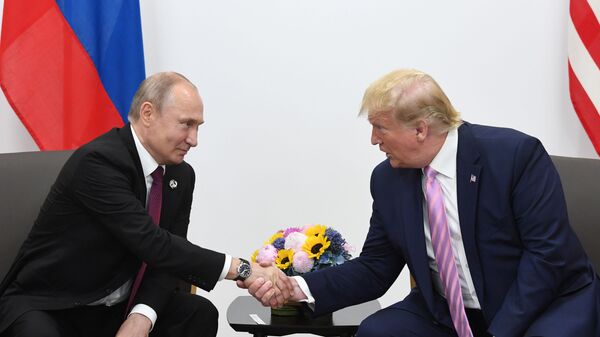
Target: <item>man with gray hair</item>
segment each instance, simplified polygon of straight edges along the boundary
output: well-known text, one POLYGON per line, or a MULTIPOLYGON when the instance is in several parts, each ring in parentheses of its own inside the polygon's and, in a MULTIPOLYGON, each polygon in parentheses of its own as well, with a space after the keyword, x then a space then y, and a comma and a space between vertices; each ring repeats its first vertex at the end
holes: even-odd
POLYGON ((50 192, 28 237, 0 287, 0 336, 165 336, 216 336, 218 311, 206 298, 189 293, 189 283, 209 291, 222 279, 238 280, 248 285, 259 277, 283 289, 273 290, 280 303, 289 295, 290 283, 276 267, 262 267, 244 260, 196 246, 185 239, 189 222, 195 178, 193 168, 183 160, 189 150, 197 145, 197 130, 204 121, 203 104, 195 86, 182 75, 171 72, 157 73, 143 81, 135 95, 129 114, 130 124, 110 131, 78 149, 65 164, 50 192))
MULTIPOLYGON (((535 336, 600 336, 600 281, 569 224, 565 202, 558 174, 539 140, 514 130, 471 124, 463 121, 437 83, 428 74, 410 69, 402 69, 388 74, 375 82, 365 91, 361 111, 372 125, 371 143, 385 153, 388 158, 374 169, 371 180, 373 209, 369 231, 360 256, 340 266, 311 273, 292 279, 295 287, 291 300, 311 302, 317 315, 377 298, 384 294, 407 264, 417 284, 403 300, 370 316, 360 325, 357 336, 404 336, 445 337, 493 336, 506 337, 535 336)), ((270 286, 259 281, 249 286, 249 292, 268 305, 270 300, 270 286)))

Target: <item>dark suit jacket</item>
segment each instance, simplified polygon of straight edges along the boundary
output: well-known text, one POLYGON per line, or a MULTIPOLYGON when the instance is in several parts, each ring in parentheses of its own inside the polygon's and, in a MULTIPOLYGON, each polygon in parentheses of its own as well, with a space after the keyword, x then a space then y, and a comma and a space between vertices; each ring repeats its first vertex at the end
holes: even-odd
MULTIPOLYGON (((545 150, 538 140, 514 130, 482 126, 465 123, 458 129, 457 176, 458 209, 463 242, 476 292, 491 333, 496 336, 523 336, 528 329, 530 334, 574 336, 600 336, 597 320, 600 315, 600 284, 591 264, 569 224, 564 197, 558 174, 545 150)), ((438 321, 448 326, 452 326, 446 302, 433 288, 427 259, 423 223, 421 169, 393 169, 387 160, 377 166, 372 174, 371 191, 374 200, 370 229, 360 256, 344 265, 304 276, 315 299, 317 314, 379 297, 387 291, 406 263, 418 285, 399 306, 412 311, 426 310, 438 321)))
POLYGON ((191 244, 186 239, 195 178, 193 169, 186 163, 167 166, 164 181, 160 228, 154 225, 145 208, 146 186, 130 127, 126 126, 120 129, 114 129, 78 149, 64 166, 50 192, 30 233, 0 288, 0 333, 23 312, 34 309, 64 309, 92 303, 106 296, 135 276, 143 260, 148 263, 148 268, 137 296, 137 302, 142 302, 152 307, 160 317, 161 309, 177 285, 178 278, 207 290, 214 288, 223 267, 224 255, 191 244), (168 186, 171 178, 179 182, 174 190, 168 186))

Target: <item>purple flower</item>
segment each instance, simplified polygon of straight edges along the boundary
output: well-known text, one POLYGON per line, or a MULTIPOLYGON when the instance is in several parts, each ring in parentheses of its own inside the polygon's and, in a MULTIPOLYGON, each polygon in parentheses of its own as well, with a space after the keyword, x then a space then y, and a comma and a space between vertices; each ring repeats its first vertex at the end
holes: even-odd
POLYGON ((333 254, 337 255, 343 253, 344 251, 344 245, 346 242, 344 238, 343 238, 341 234, 332 228, 329 228, 325 230, 325 235, 331 242, 330 248, 333 254))
POLYGON ((288 238, 287 237, 290 233, 297 232, 302 232, 302 229, 297 227, 291 227, 286 229, 285 229, 283 233, 284 238, 288 238))
POLYGON ((283 238, 279 238, 275 240, 272 245, 278 250, 280 250, 284 248, 285 243, 285 239, 283 238))
POLYGON ((272 245, 266 245, 259 249, 256 260, 259 263, 272 263, 274 262, 276 257, 277 257, 277 249, 272 245))

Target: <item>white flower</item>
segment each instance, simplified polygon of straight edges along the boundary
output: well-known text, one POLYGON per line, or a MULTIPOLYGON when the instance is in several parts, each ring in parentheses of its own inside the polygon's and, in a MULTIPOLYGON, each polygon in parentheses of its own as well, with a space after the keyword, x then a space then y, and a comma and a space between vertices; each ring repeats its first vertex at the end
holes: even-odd
POLYGON ((292 249, 296 252, 297 252, 302 250, 302 246, 305 242, 307 238, 308 237, 304 234, 300 232, 293 232, 288 235, 285 241, 285 245, 284 246, 285 249, 292 249))

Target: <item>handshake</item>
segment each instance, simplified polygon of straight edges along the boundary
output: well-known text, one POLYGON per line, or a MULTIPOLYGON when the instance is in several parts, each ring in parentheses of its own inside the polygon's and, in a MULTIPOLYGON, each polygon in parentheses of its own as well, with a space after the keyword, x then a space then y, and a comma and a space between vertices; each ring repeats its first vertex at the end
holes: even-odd
POLYGON ((289 302, 297 302, 307 298, 294 278, 286 275, 274 265, 270 263, 252 263, 251 274, 244 280, 237 280, 237 286, 243 289, 247 289, 249 293, 265 306, 277 308, 289 302))

